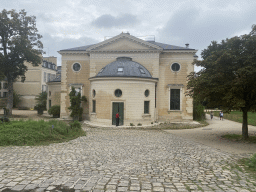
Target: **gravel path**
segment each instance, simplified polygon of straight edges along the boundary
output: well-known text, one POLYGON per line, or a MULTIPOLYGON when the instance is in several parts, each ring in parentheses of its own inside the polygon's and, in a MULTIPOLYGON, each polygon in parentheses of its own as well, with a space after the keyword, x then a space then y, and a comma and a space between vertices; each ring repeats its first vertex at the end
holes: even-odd
MULTIPOLYGON (((219 119, 219 117, 214 116, 213 120, 210 120, 210 116, 208 114, 207 116, 207 120, 209 124, 208 126, 201 128, 186 130, 167 130, 167 132, 196 142, 202 144, 218 149, 222 151, 227 152, 233 154, 237 154, 243 156, 249 156, 252 154, 256 153, 256 144, 250 143, 243 143, 231 142, 222 138, 221 136, 227 134, 242 134, 242 125, 243 124, 228 120, 223 119, 223 121, 219 119)), ((254 126, 249 125, 248 128, 250 136, 251 135, 256 135, 256 127, 254 126)))
MULTIPOLYGON (((10 189, 13 191, 24 191, 28 190, 37 191, 60 191, 64 188, 81 191, 176 191, 256 191, 256 182, 246 174, 237 170, 231 170, 229 164, 240 158, 240 154, 227 152, 214 148, 198 139, 202 132, 210 136, 215 128, 221 125, 225 127, 231 123, 225 119, 221 124, 214 120, 207 128, 212 128, 212 130, 203 130, 204 128, 200 128, 192 130, 181 130, 171 131, 112 128, 91 128, 84 126, 88 135, 68 142, 46 146, 26 147, 0 147, 0 191, 10 189), (197 138, 190 137, 191 131, 198 132, 197 138)), ((245 150, 243 154, 248 152, 245 150)))

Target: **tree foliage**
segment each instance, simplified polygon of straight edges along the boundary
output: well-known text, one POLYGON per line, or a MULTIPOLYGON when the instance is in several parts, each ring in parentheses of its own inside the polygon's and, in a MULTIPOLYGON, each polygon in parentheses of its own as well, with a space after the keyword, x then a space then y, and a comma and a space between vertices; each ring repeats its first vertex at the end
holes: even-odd
POLYGON ((8 86, 8 96, 7 107, 9 110, 9 114, 12 114, 13 100, 13 83, 16 79, 20 77, 24 83, 25 79, 25 72, 27 71, 27 67, 24 64, 25 61, 30 63, 34 66, 38 66, 41 62, 42 58, 41 57, 43 46, 42 42, 39 40, 43 37, 38 33, 36 26, 36 16, 28 16, 24 9, 19 12, 12 10, 8 11, 4 9, 0 14, 0 65, 1 73, 7 78, 8 86))
POLYGON ((83 108, 81 107, 81 103, 82 99, 81 94, 80 92, 76 92, 75 88, 73 86, 72 89, 70 93, 69 94, 70 100, 70 104, 71 104, 69 108, 67 108, 71 111, 71 115, 70 116, 74 118, 74 120, 82 119, 83 108))
POLYGON ((203 69, 197 73, 193 72, 188 76, 189 80, 188 87, 188 94, 193 96, 195 93, 200 101, 207 100, 207 106, 209 107, 218 106, 227 111, 234 109, 240 109, 243 113, 243 119, 242 132, 244 139, 248 138, 248 134, 247 111, 255 111, 256 107, 256 33, 256 27, 254 24, 250 33, 238 37, 236 36, 232 38, 223 40, 219 43, 212 41, 208 48, 203 50, 201 54, 203 60, 194 60, 195 65, 203 67, 203 69))
POLYGON ((35 107, 36 111, 37 110, 39 109, 46 110, 47 100, 47 92, 43 91, 45 92, 42 92, 38 95, 37 95, 35 99, 37 104, 35 107))

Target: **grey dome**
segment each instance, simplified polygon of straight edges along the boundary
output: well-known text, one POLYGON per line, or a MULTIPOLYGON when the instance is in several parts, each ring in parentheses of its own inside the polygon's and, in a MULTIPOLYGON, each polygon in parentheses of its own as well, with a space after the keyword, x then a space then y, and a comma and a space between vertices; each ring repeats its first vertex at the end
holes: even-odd
POLYGON ((152 78, 151 74, 149 72, 145 67, 140 64, 136 62, 132 61, 132 58, 126 57, 118 57, 115 61, 109 64, 102 68, 98 74, 97 73, 96 77, 137 77, 148 78, 152 78))

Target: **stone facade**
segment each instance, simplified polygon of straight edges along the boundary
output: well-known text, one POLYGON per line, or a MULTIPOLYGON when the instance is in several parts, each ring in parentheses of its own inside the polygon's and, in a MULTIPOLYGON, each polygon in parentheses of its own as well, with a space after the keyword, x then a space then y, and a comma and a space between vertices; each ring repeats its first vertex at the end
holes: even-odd
POLYGON ((22 107, 33 108, 36 104, 35 97, 41 93, 42 91, 46 91, 48 92, 47 82, 56 77, 57 69, 56 65, 57 61, 57 57, 43 57, 43 63, 40 65, 36 67, 32 66, 32 64, 26 62, 25 64, 28 68, 26 75, 25 73, 26 78, 25 82, 21 82, 21 79, 18 79, 13 85, 13 89, 14 89, 16 93, 21 95, 21 103, 18 105, 22 107))
POLYGON ((130 123, 137 124, 137 123, 148 124, 155 121, 182 121, 193 120, 193 108, 192 99, 185 96, 187 81, 187 75, 194 70, 192 63, 197 50, 186 47, 180 47, 149 41, 145 41, 137 38, 127 33, 121 33, 121 34, 97 44, 88 46, 58 51, 62 56, 61 89, 61 118, 70 118, 68 109, 69 105, 69 99, 68 95, 72 85, 80 89, 82 94, 87 97, 88 102, 83 104, 84 112, 83 117, 89 120, 106 124, 112 124, 112 115, 113 102, 124 102, 124 124, 129 125, 130 123), (148 70, 153 78, 144 79, 136 77, 109 77, 95 78, 104 67, 113 62, 120 57, 127 57, 132 59, 132 61, 140 64, 148 70), (149 113, 144 115, 144 101, 149 101, 149 113), (122 97, 117 98, 113 92, 118 88, 122 90, 122 97), (74 63, 81 66, 78 71, 74 70, 74 63), (144 93, 148 88, 150 95, 146 99, 144 93), (93 90, 97 91, 95 97, 93 97, 93 90), (96 105, 97 106, 93 106, 93 99, 96 105), (96 108, 96 112, 93 112, 96 108))

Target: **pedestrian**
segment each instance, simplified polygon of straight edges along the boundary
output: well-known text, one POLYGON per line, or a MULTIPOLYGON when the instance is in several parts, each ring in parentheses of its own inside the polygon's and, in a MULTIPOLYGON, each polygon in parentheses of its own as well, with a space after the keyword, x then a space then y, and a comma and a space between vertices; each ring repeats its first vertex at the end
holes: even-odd
POLYGON ((117 111, 116 118, 116 126, 119 126, 119 113, 117 111))
POLYGON ((212 121, 213 118, 213 112, 211 110, 210 115, 212 121))
POLYGON ((224 112, 220 111, 219 116, 220 116, 220 120, 223 120, 223 113, 224 112))

